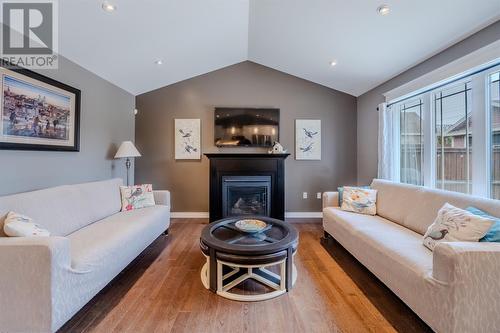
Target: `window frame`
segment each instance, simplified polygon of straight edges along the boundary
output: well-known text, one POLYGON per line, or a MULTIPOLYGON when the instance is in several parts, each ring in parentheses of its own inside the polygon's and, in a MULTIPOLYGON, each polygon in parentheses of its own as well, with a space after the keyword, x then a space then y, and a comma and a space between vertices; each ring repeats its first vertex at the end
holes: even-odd
POLYGON ((408 98, 388 103, 391 108, 396 107, 390 111, 394 119, 394 126, 393 145, 398 148, 394 149, 395 181, 401 182, 401 154, 400 139, 401 131, 399 118, 402 105, 407 104, 420 99, 423 105, 421 114, 422 120, 423 149, 421 170, 423 182, 423 186, 436 188, 437 175, 436 171, 437 151, 435 126, 436 122, 435 115, 435 98, 437 93, 455 86, 469 82, 471 91, 471 124, 470 131, 473 137, 470 147, 471 153, 471 195, 491 198, 491 190, 492 174, 491 166, 492 160, 491 115, 492 109, 490 103, 491 96, 490 87, 490 75, 500 72, 500 64, 497 65, 461 78, 457 80, 450 78, 449 82, 418 94, 418 90, 408 98))
MULTIPOLYGON (((437 94, 442 94, 443 91, 462 85, 464 85, 466 90, 462 91, 467 95, 467 91, 471 90, 471 120, 472 124, 471 133, 474 133, 473 127, 475 122, 474 115, 476 108, 473 97, 474 91, 474 84, 471 82, 475 80, 474 75, 472 75, 439 87, 429 92, 430 96, 430 104, 431 112, 430 116, 431 120, 429 125, 431 125, 430 132, 431 130, 431 144, 428 148, 432 153, 431 157, 432 165, 430 177, 432 178, 431 183, 433 188, 442 189, 436 187, 437 179, 436 165, 437 161, 437 151, 435 127, 436 123, 436 100, 438 99, 437 94), (468 85, 470 82, 470 88, 468 85)), ((475 157, 473 153, 473 147, 470 147, 471 153, 471 157, 467 156, 467 168, 469 164, 469 157, 471 161, 472 174, 467 170, 467 179, 470 180, 471 188, 471 193, 465 193, 468 194, 474 194, 474 161, 475 157)), ((467 149, 469 149, 468 134, 465 140, 467 149)), ((440 95, 439 99, 447 98, 449 96, 444 96, 440 95)), ((443 181, 444 184, 444 169, 442 172, 443 181)), ((472 146, 474 146, 474 138, 472 141, 472 146)), ((444 161, 444 154, 442 157, 444 161)), ((425 186, 431 186, 423 184, 425 186)))
POLYGON ((421 173, 420 177, 423 184, 424 184, 424 172, 425 148, 423 140, 425 138, 424 131, 424 120, 425 104, 423 99, 423 95, 419 95, 409 99, 397 103, 397 108, 393 113, 394 121, 393 123, 397 129, 394 134, 394 147, 398 147, 395 153, 395 163, 398 167, 396 173, 398 181, 402 183, 401 166, 401 110, 408 110, 418 105, 420 108, 421 125, 420 126, 421 130, 421 134, 422 152, 420 157, 421 173), (405 105, 414 105, 407 108, 405 105))
MULTIPOLYGON (((500 78, 500 65, 495 67, 485 72, 484 82, 485 86, 485 103, 486 113, 485 126, 486 130, 485 137, 486 135, 487 144, 486 153, 488 157, 487 161, 486 172, 487 181, 486 185, 487 189, 487 198, 493 198, 492 187, 493 182, 492 163, 493 162, 492 157, 493 146, 492 135, 492 121, 491 123, 493 109, 491 106, 491 101, 490 76, 498 72, 500 78)), ((499 97, 500 100, 500 94, 499 97)))

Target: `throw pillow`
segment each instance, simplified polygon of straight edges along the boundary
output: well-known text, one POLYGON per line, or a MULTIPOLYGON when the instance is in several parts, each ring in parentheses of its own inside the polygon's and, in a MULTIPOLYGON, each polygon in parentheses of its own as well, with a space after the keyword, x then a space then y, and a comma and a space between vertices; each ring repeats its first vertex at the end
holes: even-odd
POLYGON ((476 242, 483 237, 484 237, 494 222, 491 220, 474 214, 465 210, 455 207, 447 202, 438 212, 436 219, 429 227, 424 236, 423 243, 426 247, 433 251, 438 242, 447 241, 465 241, 476 242))
POLYGON ((343 199, 341 207, 342 210, 354 212, 363 214, 372 215, 376 215, 376 197, 377 191, 372 189, 364 189, 355 187, 351 187, 345 186, 343 190, 343 199))
MULTIPOLYGON (((340 207, 342 206, 343 196, 344 187, 339 187, 337 188, 338 196, 338 206, 340 207)), ((363 186, 350 186, 352 187, 364 189, 370 189, 370 187, 369 185, 365 185, 363 186)))
POLYGON ((492 226, 488 231, 484 237, 479 240, 481 242, 500 242, 500 218, 499 218, 489 215, 485 212, 481 210, 474 207, 467 207, 466 210, 476 215, 493 220, 495 222, 492 226))
POLYGON ((9 212, 4 222, 4 226, 3 228, 6 235, 12 237, 22 237, 45 236, 50 236, 50 232, 42 228, 38 225, 34 223, 32 219, 26 216, 13 212, 9 212))
POLYGON ((155 205, 154 197, 152 188, 152 184, 142 184, 144 185, 122 186, 120 187, 121 195, 122 207, 121 211, 127 211, 153 206, 155 205))

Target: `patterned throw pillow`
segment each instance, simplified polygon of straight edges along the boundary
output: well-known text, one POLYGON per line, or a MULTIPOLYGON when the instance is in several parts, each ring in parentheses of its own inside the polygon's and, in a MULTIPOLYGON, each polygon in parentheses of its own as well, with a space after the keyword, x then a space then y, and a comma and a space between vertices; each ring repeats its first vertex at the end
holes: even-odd
MULTIPOLYGON (((340 207, 342 206, 343 196, 344 186, 337 188, 338 194, 338 206, 340 207)), ((350 186, 353 187, 364 189, 370 189, 370 186, 368 185, 365 185, 361 186, 350 186)))
POLYGON ((144 185, 122 186, 120 187, 121 195, 122 207, 121 211, 127 211, 153 206, 155 205, 154 197, 152 188, 152 184, 142 184, 144 185))
POLYGON ((50 232, 42 228, 37 224, 33 222, 32 218, 13 212, 9 212, 5 220, 4 224, 3 229, 6 235, 10 237, 31 237, 50 236, 50 232))
POLYGON ((488 231, 494 222, 490 219, 479 216, 465 210, 455 207, 447 202, 438 212, 437 216, 433 224, 430 225, 424 236, 423 245, 433 251, 437 243, 445 241, 463 241, 478 242, 488 231))
POLYGON ((343 199, 341 207, 342 210, 347 211, 370 215, 376 215, 376 197, 377 191, 372 189, 367 189, 352 187, 345 186, 343 190, 343 199))
POLYGON ((472 207, 467 207, 466 210, 474 214, 494 221, 494 223, 484 237, 479 240, 481 242, 500 242, 500 218, 494 217, 479 209, 471 206, 472 207))

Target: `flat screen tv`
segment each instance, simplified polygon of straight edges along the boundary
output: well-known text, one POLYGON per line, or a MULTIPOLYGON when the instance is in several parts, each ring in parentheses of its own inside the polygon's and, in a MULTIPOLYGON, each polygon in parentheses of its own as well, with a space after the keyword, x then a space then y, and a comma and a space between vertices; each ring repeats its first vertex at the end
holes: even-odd
POLYGON ((216 107, 214 114, 214 127, 215 145, 221 147, 271 147, 275 141, 279 141, 279 109, 271 108, 240 108, 216 107))

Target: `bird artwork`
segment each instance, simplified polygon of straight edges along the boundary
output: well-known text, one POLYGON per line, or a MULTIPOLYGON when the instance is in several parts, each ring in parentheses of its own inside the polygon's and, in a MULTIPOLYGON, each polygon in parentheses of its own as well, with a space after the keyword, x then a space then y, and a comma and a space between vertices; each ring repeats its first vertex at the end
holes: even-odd
POLYGON ((296 119, 296 127, 295 131, 296 135, 296 159, 301 160, 321 160, 321 120, 303 119, 296 119))
POLYGON ((432 232, 428 234, 428 238, 429 237, 437 241, 440 240, 444 239, 445 237, 449 232, 447 229, 441 229, 443 230, 438 230, 432 231, 432 232))
POLYGON ((305 128, 303 128, 305 135, 309 138, 313 139, 316 134, 318 134, 318 131, 313 132, 312 130, 308 130, 305 128))
POLYGON ((143 193, 143 191, 141 187, 136 188, 133 192, 132 192, 130 196, 131 198, 140 197, 143 193))
POLYGON ((143 199, 142 194, 144 193, 142 188, 140 187, 135 187, 137 188, 133 189, 128 197, 126 197, 127 203, 125 210, 129 211, 135 209, 135 208, 143 199))
POLYGON ((184 129, 179 129, 179 133, 180 132, 182 137, 184 138, 188 138, 191 137, 192 133, 192 130, 188 132, 183 130, 184 129))
POLYGON ((313 146, 313 142, 309 143, 309 145, 302 147, 298 148, 303 152, 310 152, 312 150, 313 146))
POLYGON ((194 147, 189 144, 185 143, 185 149, 187 153, 196 152, 197 152, 197 148, 194 147))
POLYGON ((175 119, 175 159, 198 159, 201 157, 200 134, 200 128, 201 126, 200 119, 175 119))

